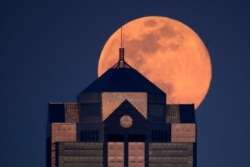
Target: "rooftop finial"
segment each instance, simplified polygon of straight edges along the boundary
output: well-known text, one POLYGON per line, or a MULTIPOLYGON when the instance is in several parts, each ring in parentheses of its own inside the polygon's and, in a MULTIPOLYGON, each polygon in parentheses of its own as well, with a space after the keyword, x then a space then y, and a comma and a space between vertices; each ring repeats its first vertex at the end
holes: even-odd
POLYGON ((117 63, 112 67, 115 68, 131 68, 125 61, 124 57, 125 53, 123 38, 123 34, 122 27, 120 29, 121 34, 120 38, 121 37, 119 52, 119 58, 118 63, 117 63))
POLYGON ((119 49, 119 65, 122 69, 124 66, 124 52, 123 43, 123 39, 122 26, 121 28, 121 47, 119 49))

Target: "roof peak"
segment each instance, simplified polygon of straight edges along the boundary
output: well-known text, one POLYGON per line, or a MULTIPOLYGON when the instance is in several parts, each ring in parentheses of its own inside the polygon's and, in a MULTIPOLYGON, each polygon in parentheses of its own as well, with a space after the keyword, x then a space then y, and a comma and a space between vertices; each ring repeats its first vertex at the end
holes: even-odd
POLYGON ((119 48, 119 58, 118 62, 114 65, 113 64, 112 68, 133 68, 125 61, 124 56, 125 49, 123 48, 119 48))

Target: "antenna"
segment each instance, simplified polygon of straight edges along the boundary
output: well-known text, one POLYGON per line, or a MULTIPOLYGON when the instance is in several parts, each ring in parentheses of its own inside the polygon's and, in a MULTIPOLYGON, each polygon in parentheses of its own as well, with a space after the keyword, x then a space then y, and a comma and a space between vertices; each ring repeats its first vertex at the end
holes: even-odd
POLYGON ((120 30, 121 34, 121 48, 123 48, 123 37, 122 26, 121 28, 121 32, 120 30))

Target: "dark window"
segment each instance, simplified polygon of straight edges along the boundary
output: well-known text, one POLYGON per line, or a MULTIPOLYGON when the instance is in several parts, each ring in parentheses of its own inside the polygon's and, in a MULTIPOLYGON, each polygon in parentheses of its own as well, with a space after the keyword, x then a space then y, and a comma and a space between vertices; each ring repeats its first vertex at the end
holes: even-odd
POLYGON ((110 141, 124 141, 124 135, 117 135, 111 134, 107 136, 107 140, 110 141))
POLYGON ((145 141, 145 135, 129 135, 128 137, 128 141, 133 142, 141 141, 145 141))
POLYGON ((85 130, 87 131, 82 131, 80 135, 80 140, 83 141, 90 142, 94 142, 99 141, 99 131, 97 130, 85 130))
POLYGON ((159 130, 152 130, 151 137, 152 142, 164 142, 168 141, 168 138, 167 131, 159 130))

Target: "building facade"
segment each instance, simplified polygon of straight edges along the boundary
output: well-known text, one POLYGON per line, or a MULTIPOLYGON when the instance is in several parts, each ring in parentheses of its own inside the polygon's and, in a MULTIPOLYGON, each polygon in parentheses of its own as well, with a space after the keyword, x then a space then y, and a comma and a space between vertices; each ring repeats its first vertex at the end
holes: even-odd
POLYGON ((81 92, 77 97, 77 102, 73 103, 55 103, 51 102, 48 104, 49 112, 47 144, 47 166, 50 167, 160 167, 196 167, 196 126, 194 104, 166 104, 166 94, 137 71, 127 64, 124 59, 124 49, 120 47, 120 56, 117 64, 116 64, 81 92))

